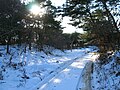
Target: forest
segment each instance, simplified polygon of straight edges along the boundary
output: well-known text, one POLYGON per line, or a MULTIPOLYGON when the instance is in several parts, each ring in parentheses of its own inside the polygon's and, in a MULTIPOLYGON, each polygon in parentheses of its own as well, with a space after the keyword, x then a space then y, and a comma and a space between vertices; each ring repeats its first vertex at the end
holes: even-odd
POLYGON ((0 44, 3 45, 7 45, 7 49, 6 52, 9 53, 9 45, 17 44, 18 45, 25 44, 25 48, 28 45, 30 50, 32 48, 30 47, 35 47, 41 50, 43 45, 48 45, 61 49, 69 49, 74 46, 79 47, 85 45, 95 45, 99 47, 100 48, 100 52, 105 52, 109 50, 114 50, 112 51, 119 49, 119 43, 120 45, 119 36, 120 38, 119 23, 120 23, 119 18, 120 13, 119 12, 119 4, 120 4, 119 0, 66 0, 66 3, 61 6, 57 7, 53 6, 51 1, 49 0, 36 0, 33 2, 28 2, 17 0, 1 0, 0 11, 0 44), (69 24, 76 27, 81 28, 85 31, 87 31, 83 34, 81 34, 76 32, 70 35, 71 34, 64 34, 62 30, 63 28, 65 28, 60 25, 60 21, 54 19, 60 16, 63 16, 61 17, 68 16, 73 18, 70 20, 74 22, 69 24), (30 12, 29 8, 35 3, 40 4, 41 8, 45 8, 45 11, 43 15, 40 14, 36 15, 30 12))
MULTIPOLYGON (((55 63, 60 64, 60 66, 58 67, 57 65, 56 66, 54 66, 54 64, 50 64, 51 66, 50 67, 56 67, 57 66, 58 68, 63 65, 61 63, 69 62, 66 64, 66 67, 72 65, 72 63, 75 63, 76 64, 74 60, 77 60, 80 57, 82 59, 82 57, 80 57, 82 55, 87 57, 88 53, 92 52, 91 57, 88 56, 91 59, 92 56, 95 56, 94 59, 97 58, 98 62, 101 65, 100 67, 98 67, 97 64, 91 64, 95 66, 91 66, 93 68, 93 72, 91 71, 94 74, 97 76, 97 74, 98 72, 101 74, 98 74, 99 75, 103 76, 103 73, 102 74, 99 71, 98 69, 101 69, 101 70, 105 68, 107 70, 108 67, 110 67, 109 64, 107 68, 107 65, 110 62, 115 58, 116 62, 110 65, 113 65, 109 70, 112 68, 115 68, 113 71, 110 71, 116 75, 117 78, 117 80, 119 77, 118 76, 120 76, 120 57, 117 57, 120 56, 120 55, 117 54, 120 52, 120 0, 65 0, 65 3, 62 6, 56 6, 52 3, 52 0, 0 0, 0 84, 5 82, 1 82, 1 80, 4 80, 4 76, 8 74, 4 74, 6 71, 8 67, 10 68, 11 67, 14 68, 15 70, 18 70, 22 68, 21 72, 23 73, 23 76, 20 76, 25 80, 19 82, 26 82, 26 79, 32 78, 28 75, 27 70, 28 68, 27 69, 23 67, 28 65, 29 66, 29 62, 31 62, 32 63, 32 58, 34 58, 34 61, 37 61, 39 58, 40 57, 40 60, 42 60, 42 64, 44 62, 46 66, 49 62, 52 62, 53 63, 53 61, 49 61, 49 60, 53 59, 52 56, 49 56, 49 55, 57 56, 55 58, 57 57, 58 61, 55 61, 55 63), (74 33, 63 33, 63 30, 65 27, 62 26, 61 24, 64 17, 70 17, 71 19, 70 19, 71 23, 68 23, 70 25, 74 26, 75 28, 84 30, 84 33, 74 32, 74 33), (36 5, 36 8, 32 11, 31 8, 35 5, 36 5), (56 51, 59 52, 59 53, 52 52, 57 49, 61 51, 56 51), (24 61, 21 61, 18 64, 19 59, 23 58, 22 60, 24 61), (63 59, 63 57, 66 57, 65 60, 68 60, 65 62, 63 59), (57 18, 61 17, 61 19, 59 21, 57 18), (18 60, 17 63, 14 62, 14 60, 18 60), (76 51, 77 49, 81 49, 81 51, 78 50, 78 52, 76 51), (39 10, 37 11, 37 6, 38 6, 39 10), (34 49, 37 50, 35 52, 33 51, 34 49), (86 48, 82 51, 82 48, 86 48), (71 54, 70 53, 68 54, 69 51, 70 50, 71 54), (97 51, 93 52, 94 50, 97 50, 97 51), (63 55, 63 53, 66 54, 66 55, 63 55), (102 66, 102 65, 106 65, 106 66, 102 66), (70 57, 71 56, 73 55, 73 57, 70 57), (71 62, 69 61, 70 58, 71 62), (99 57, 97 56, 99 54, 99 57), (48 49, 47 51, 46 48, 48 49), (4 48, 4 50, 2 48, 4 48), (16 50, 14 50, 16 48, 16 50)), ((41 73, 45 70, 38 71, 35 72, 36 78, 38 76, 41 81, 45 78, 43 78, 41 73)), ((93 90, 119 90, 119 84, 118 87, 116 86, 114 89, 102 89, 102 88, 99 89, 93 89, 93 90)), ((50 72, 49 69, 47 68, 46 71, 48 74, 55 73, 51 70, 50 72)), ((20 89, 20 90, 28 90, 28 89, 20 89)), ((21 84, 16 87, 20 87, 21 86, 21 84)), ((64 68, 60 69, 62 71, 64 68)), ((100 82, 100 78, 99 81, 97 81, 99 83, 100 82)), ((115 83, 119 83, 119 81, 115 83)), ((39 90, 43 90, 43 89, 39 89, 39 90)), ((78 90, 82 90, 82 89, 78 89, 78 90)), ((103 77, 106 78, 107 76, 103 77)), ((108 73, 108 72, 105 72, 105 73, 108 73)), ((112 87, 112 84, 111 84, 111 87, 112 87)), ((89 89, 89 90, 92 90, 92 89, 89 89)), ((116 79, 114 78, 117 81, 116 79)))

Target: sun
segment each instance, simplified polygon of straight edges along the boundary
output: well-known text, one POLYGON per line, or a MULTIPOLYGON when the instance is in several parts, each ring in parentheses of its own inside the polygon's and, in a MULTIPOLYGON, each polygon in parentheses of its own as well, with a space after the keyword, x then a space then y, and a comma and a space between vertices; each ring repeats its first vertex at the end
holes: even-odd
POLYGON ((37 5, 32 5, 30 9, 30 12, 35 15, 39 15, 41 11, 40 7, 37 5))
POLYGON ((37 4, 33 4, 30 9, 30 12, 35 15, 40 15, 41 16, 45 14, 46 13, 46 9, 42 7, 42 6, 37 4))

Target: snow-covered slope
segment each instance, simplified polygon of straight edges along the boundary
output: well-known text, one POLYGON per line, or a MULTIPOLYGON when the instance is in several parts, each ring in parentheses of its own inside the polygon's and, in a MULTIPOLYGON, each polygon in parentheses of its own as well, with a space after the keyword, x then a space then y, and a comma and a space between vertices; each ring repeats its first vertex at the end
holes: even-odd
POLYGON ((107 57, 102 59, 100 57, 100 60, 103 60, 102 63, 98 60, 94 63, 94 65, 92 77, 92 90, 120 90, 120 52, 118 51, 110 55, 108 53, 107 57))

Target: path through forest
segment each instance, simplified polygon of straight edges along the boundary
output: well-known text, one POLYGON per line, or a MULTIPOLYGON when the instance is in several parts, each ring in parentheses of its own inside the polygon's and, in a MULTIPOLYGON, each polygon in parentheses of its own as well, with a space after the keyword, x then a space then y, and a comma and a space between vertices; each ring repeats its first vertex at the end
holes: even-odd
MULTIPOLYGON (((90 62, 94 60, 96 59, 94 58, 98 57, 92 53, 89 53, 85 54, 86 55, 80 57, 73 61, 73 62, 60 72, 54 75, 55 76, 51 78, 45 83, 39 87, 39 90, 79 90, 80 87, 82 89, 80 90, 84 90, 87 84, 87 87, 90 87, 88 83, 89 83, 89 79, 91 78, 88 78, 87 82, 83 81, 82 79, 86 78, 85 74, 84 74, 86 70, 88 70, 87 65, 88 66, 90 67, 90 64, 87 63, 90 62), (82 84, 84 86, 81 86, 82 84), (87 66, 85 66, 86 64, 87 66), (80 83, 81 85, 79 85, 80 83)), ((86 73, 89 74, 88 72, 86 73)))

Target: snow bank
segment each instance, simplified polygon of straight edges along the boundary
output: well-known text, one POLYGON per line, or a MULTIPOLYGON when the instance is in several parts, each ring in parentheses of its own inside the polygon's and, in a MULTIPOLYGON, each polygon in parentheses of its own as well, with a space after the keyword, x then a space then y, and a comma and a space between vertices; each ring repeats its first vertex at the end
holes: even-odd
POLYGON ((101 62, 96 61, 94 64, 93 72, 92 77, 92 90, 120 90, 120 52, 116 51, 118 52, 113 53, 115 54, 109 55, 108 56, 105 60, 105 63, 103 64, 99 63, 101 62))

